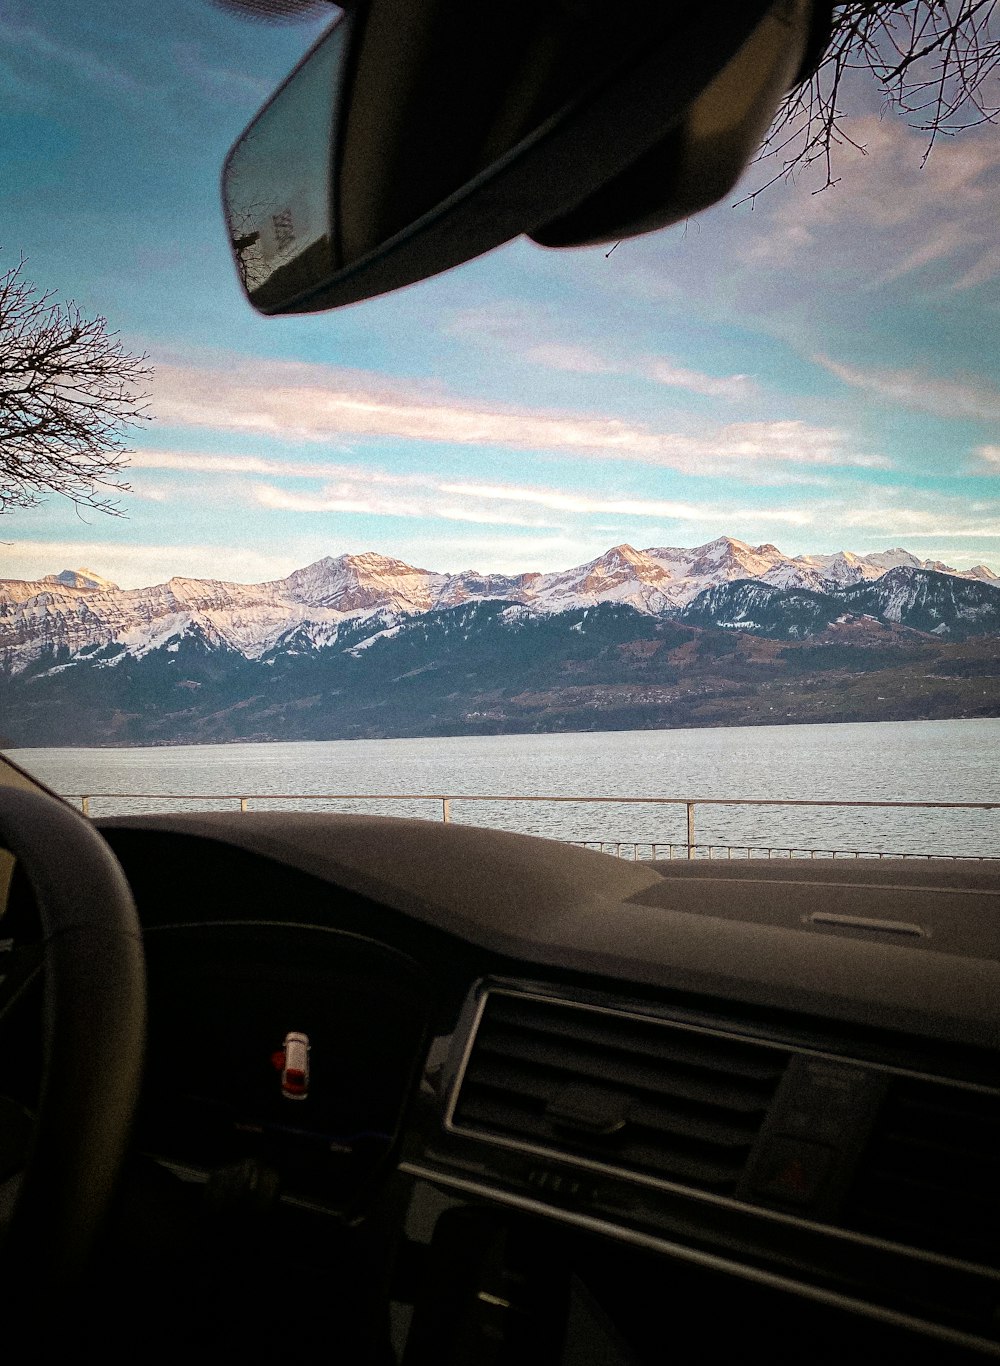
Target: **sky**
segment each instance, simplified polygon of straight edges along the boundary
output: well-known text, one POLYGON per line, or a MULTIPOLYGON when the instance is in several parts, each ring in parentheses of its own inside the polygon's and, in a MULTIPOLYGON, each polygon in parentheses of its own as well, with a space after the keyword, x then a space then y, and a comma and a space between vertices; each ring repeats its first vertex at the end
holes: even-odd
POLYGON ((452 272, 383 298, 317 316, 263 319, 243 299, 227 250, 219 200, 220 169, 229 146, 322 29, 315 22, 280 28, 238 18, 205 0, 164 0, 140 10, 130 3, 7 0, 0 15, 0 269, 24 255, 26 276, 108 323, 153 365, 149 422, 133 433, 127 517, 111 519, 57 497, 0 518, 0 576, 30 578, 82 565, 131 588, 183 575, 251 582, 273 579, 324 556, 373 550, 433 570, 557 570, 590 560, 614 544, 694 546, 726 534, 793 554, 902 547, 963 569, 984 562, 1000 571, 1000 129, 990 125, 940 140, 925 161, 926 136, 880 108, 876 94, 859 85, 848 130, 863 151, 842 147, 831 189, 806 174, 745 201, 773 172, 757 164, 725 202, 685 224, 608 248, 548 252, 522 239, 452 272))

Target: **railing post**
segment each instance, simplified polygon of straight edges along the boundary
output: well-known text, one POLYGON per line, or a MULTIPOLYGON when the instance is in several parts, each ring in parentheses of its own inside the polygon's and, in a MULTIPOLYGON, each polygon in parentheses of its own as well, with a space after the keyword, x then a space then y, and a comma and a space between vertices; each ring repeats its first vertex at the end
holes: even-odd
POLYGON ((246 813, 248 809, 248 799, 245 797, 240 797, 240 809, 241 813, 246 813))
POLYGON ((694 843, 695 834, 694 817, 694 803, 690 801, 685 803, 686 809, 687 849, 687 857, 689 860, 695 858, 694 843))
POLYGON ((87 794, 81 797, 81 811, 84 816, 89 816, 90 798, 87 794))
POLYGON ((441 801, 442 811, 442 819, 443 823, 450 823, 451 819, 450 806, 450 797, 442 797, 441 801))

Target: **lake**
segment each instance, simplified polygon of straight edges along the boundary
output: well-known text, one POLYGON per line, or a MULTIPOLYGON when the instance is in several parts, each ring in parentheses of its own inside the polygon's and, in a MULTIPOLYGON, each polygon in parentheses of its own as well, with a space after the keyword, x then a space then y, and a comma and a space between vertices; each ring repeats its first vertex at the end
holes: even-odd
MULTIPOLYGON (((62 794, 163 794, 162 800, 94 797, 90 804, 91 815, 232 806, 235 796, 256 797, 249 809, 290 805, 266 800, 284 794, 398 794, 411 800, 293 804, 299 809, 355 810, 441 819, 441 802, 412 800, 416 794, 452 794, 451 819, 576 840, 684 843, 684 806, 637 806, 616 802, 546 803, 462 802, 460 794, 604 797, 749 798, 1000 803, 1000 719, 988 719, 479 737, 252 744, 131 749, 43 749, 12 751, 12 756, 62 794)), ((703 806, 695 809, 697 844, 1000 856, 1000 812, 703 806)))

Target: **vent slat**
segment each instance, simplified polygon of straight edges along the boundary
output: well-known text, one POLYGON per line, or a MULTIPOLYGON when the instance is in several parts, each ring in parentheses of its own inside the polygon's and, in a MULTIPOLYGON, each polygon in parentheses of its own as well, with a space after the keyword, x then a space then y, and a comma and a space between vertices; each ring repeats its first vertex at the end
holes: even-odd
POLYGON ((624 1086, 719 1106, 749 1115, 765 1109, 773 1087, 755 1083, 730 1082, 717 1074, 704 1076, 667 1065, 611 1060, 581 1044, 568 1040, 501 1032, 490 1029, 481 1036, 478 1045, 481 1052, 536 1063, 561 1074, 603 1079, 611 1075, 624 1086))
POLYGON ((452 1113, 455 1129, 539 1148, 722 1193, 734 1192, 789 1056, 778 1049, 677 1024, 501 992, 489 992, 452 1113))
POLYGON ((604 1141, 583 1140, 556 1130, 544 1117, 531 1110, 511 1108, 508 1097, 501 1100, 471 1095, 463 1108, 463 1121, 492 1131, 501 1125, 505 1133, 548 1147, 591 1157, 611 1165, 642 1171, 711 1188, 732 1186, 738 1180, 746 1155, 745 1151, 739 1161, 714 1159, 707 1153, 695 1153, 657 1143, 642 1142, 639 1136, 632 1140, 626 1132, 604 1141))
MULTIPOLYGON (((611 1098, 625 1095, 627 1122, 685 1137, 700 1139, 719 1146, 748 1147, 757 1132, 758 1124, 753 1122, 735 1122, 722 1111, 714 1111, 708 1107, 697 1109, 679 1100, 677 1104, 670 1106, 633 1095, 609 1084, 605 1086, 597 1085, 592 1089, 599 1095, 611 1098)), ((550 1074, 539 1074, 531 1066, 490 1058, 487 1064, 480 1056, 466 1072, 466 1086, 487 1089, 537 1102, 542 1106, 551 1099, 553 1091, 550 1074)))
MULTIPOLYGON (((619 1050, 629 1059, 640 1057, 654 1059, 658 1062, 676 1062, 751 1080, 773 1082, 778 1079, 787 1061, 786 1055, 777 1050, 729 1041, 713 1035, 704 1036, 695 1031, 666 1031, 660 1024, 593 1012, 574 1011, 564 1019, 555 1014, 546 1020, 547 1035, 619 1050)), ((491 1026, 503 1025, 532 1032, 536 1027, 520 1002, 503 998, 491 1012, 491 1026)))

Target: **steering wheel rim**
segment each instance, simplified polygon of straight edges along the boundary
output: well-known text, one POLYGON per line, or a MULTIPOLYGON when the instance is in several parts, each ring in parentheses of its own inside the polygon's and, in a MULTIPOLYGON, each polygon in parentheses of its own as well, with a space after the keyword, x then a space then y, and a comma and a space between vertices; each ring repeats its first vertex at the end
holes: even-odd
POLYGON ((0 1255, 4 1288, 69 1284, 81 1274, 106 1211, 125 1152, 140 1085, 145 1037, 145 973, 141 931, 129 885, 110 848, 86 819, 59 799, 32 791, 0 787, 0 846, 12 853, 31 890, 41 924, 44 974, 43 1071, 35 1131, 0 1255))

